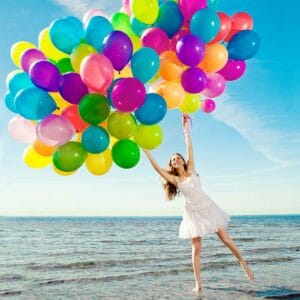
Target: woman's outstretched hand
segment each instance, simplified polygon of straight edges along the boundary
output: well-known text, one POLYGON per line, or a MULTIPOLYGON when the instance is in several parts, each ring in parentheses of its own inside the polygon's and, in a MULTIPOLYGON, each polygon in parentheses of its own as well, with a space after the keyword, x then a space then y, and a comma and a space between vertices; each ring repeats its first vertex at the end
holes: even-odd
POLYGON ((186 114, 182 114, 182 124, 183 130, 184 132, 188 132, 189 131, 190 121, 190 116, 186 114))

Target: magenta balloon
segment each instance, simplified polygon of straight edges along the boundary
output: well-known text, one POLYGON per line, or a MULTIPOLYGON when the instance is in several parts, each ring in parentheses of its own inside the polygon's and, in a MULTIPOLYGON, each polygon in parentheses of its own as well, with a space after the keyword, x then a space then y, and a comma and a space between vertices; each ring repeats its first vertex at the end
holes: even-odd
POLYGON ((77 73, 70 72, 62 76, 62 79, 59 87, 59 91, 62 97, 67 101, 73 104, 79 104, 81 98, 87 94, 88 94, 88 90, 86 86, 83 82, 79 74, 77 73))
POLYGON ((190 34, 186 35, 185 35, 177 42, 176 47, 176 52, 178 57, 181 61, 183 63, 186 65, 191 66, 197 66, 203 58, 204 57, 205 49, 205 45, 201 40, 200 38, 194 35, 190 34))
POLYGON ((58 91, 58 87, 61 79, 61 75, 58 69, 55 65, 48 61, 38 61, 33 64, 30 67, 29 71, 29 75, 33 83, 38 87, 50 92, 56 92, 58 91))
POLYGON ((128 35, 121 31, 113 31, 106 37, 104 41, 104 45, 102 53, 107 57, 108 57, 113 65, 115 70, 120 71, 125 67, 130 60, 132 56, 133 52, 133 45, 128 35))
POLYGON ((24 52, 21 57, 21 68, 26 72, 28 72, 31 65, 37 61, 43 60, 47 60, 46 56, 43 53, 43 52, 35 48, 31 49, 29 49, 24 52))
POLYGON ((171 41, 171 46, 170 44, 171 50, 176 52, 176 47, 177 43, 180 39, 186 35, 190 34, 191 33, 187 30, 183 29, 184 30, 180 30, 176 33, 175 34, 172 38, 171 41))
POLYGON ((202 91, 205 87, 207 83, 207 80, 206 75, 204 71, 197 67, 191 67, 184 71, 181 78, 181 83, 184 90, 189 93, 198 93, 202 91))
POLYGON ((53 147, 62 145, 68 142, 72 138, 75 133, 75 129, 70 121, 62 116, 51 114, 42 120, 37 126, 37 136, 40 141, 49 146, 53 147))
POLYGON ((142 45, 144 47, 148 47, 152 48, 159 54, 170 49, 170 41, 168 35, 162 29, 153 27, 153 28, 146 29, 143 33, 141 37, 142 45))
POLYGON ((114 107, 118 110, 122 112, 132 112, 136 110, 141 107, 144 103, 146 99, 146 91, 144 86, 142 82, 135 78, 123 78, 118 81, 114 86, 111 93, 112 103, 114 107))
POLYGON ((201 108, 203 112, 208 113, 210 113, 215 110, 215 105, 216 107, 214 100, 210 99, 204 99, 201 104, 201 108))
POLYGON ((246 65, 245 61, 228 59, 228 60, 225 66, 220 70, 217 72, 220 74, 228 81, 232 81, 237 79, 241 77, 244 73, 246 69, 246 65))
POLYGON ((187 20, 190 20, 194 13, 198 10, 206 7, 206 0, 178 0, 178 5, 180 10, 184 16, 187 20))
POLYGON ((216 97, 222 94, 225 88, 226 82, 226 81, 222 75, 217 73, 208 73, 207 75, 206 73, 207 79, 207 83, 205 89, 201 92, 204 96, 209 97, 216 97))

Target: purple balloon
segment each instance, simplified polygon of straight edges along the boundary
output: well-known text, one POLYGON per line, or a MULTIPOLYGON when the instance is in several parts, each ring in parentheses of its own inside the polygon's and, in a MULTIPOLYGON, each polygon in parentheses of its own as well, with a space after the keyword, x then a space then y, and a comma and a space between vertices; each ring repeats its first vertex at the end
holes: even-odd
POLYGON ((36 62, 42 60, 47 60, 46 56, 43 53, 43 52, 35 48, 27 50, 22 54, 21 59, 21 68, 26 72, 28 72, 31 65, 36 62))
POLYGON ((125 67, 130 60, 132 56, 133 52, 133 46, 131 41, 127 34, 121 31, 114 31, 106 37, 103 44, 104 44, 102 54, 109 58, 115 70, 120 71, 125 67))
POLYGON ((48 61, 39 61, 30 66, 29 75, 33 83, 38 87, 50 92, 56 92, 58 91, 58 87, 61 79, 61 75, 58 69, 55 65, 48 61))
POLYGON ((185 65, 192 66, 197 66, 203 58, 204 57, 205 49, 205 45, 201 40, 200 38, 194 35, 190 34, 184 36, 177 42, 176 47, 176 52, 178 57, 185 65))
POLYGON ((59 91, 62 97, 67 101, 73 104, 78 104, 83 96, 85 96, 89 92, 87 88, 83 82, 79 74, 77 73, 70 72, 62 76, 62 78, 59 87, 59 91))
POLYGON ((220 70, 217 72, 220 74, 228 81, 232 81, 237 79, 241 77, 244 73, 246 68, 246 64, 245 61, 240 60, 236 60, 228 59, 228 60, 225 66, 220 70))
POLYGON ((201 108, 203 112, 208 113, 210 113, 215 110, 216 105, 215 104, 214 100, 210 99, 204 99, 201 104, 201 108))
POLYGON ((184 90, 189 93, 198 93, 202 91, 205 87, 207 83, 207 78, 205 72, 200 69, 201 68, 195 67, 191 67, 186 70, 182 75, 181 79, 181 83, 184 90))
POLYGON ((112 103, 114 107, 118 110, 122 112, 132 112, 136 110, 141 107, 144 103, 146 99, 146 90, 142 82, 135 78, 123 78, 118 81, 114 86, 111 93, 112 103))
POLYGON ((204 96, 209 97, 217 97, 222 94, 225 88, 226 81, 222 75, 218 73, 208 73, 207 75, 206 73, 207 79, 207 83, 205 89, 201 92, 204 96))

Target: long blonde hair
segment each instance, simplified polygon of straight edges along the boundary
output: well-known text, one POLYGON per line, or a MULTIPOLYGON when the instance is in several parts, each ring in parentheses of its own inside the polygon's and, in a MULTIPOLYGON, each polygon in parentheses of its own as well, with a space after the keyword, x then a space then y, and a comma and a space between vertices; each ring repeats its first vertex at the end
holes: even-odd
MULTIPOLYGON (((167 181, 164 183, 163 184, 163 188, 165 192, 165 194, 166 200, 170 201, 175 199, 175 198, 179 193, 179 191, 176 186, 171 183, 167 181)), ((168 168, 167 172, 172 175, 178 176, 177 170, 173 167, 172 166, 171 158, 175 155, 177 155, 181 157, 184 162, 184 170, 187 171, 187 165, 185 160, 183 156, 179 153, 173 153, 175 154, 171 155, 169 162, 169 170, 168 168)))

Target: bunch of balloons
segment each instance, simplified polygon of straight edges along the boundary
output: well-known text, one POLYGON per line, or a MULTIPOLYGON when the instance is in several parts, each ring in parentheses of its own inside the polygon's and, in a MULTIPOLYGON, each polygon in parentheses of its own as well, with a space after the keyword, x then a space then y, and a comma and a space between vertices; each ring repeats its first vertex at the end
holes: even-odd
POLYGON ((245 60, 250 58, 257 52, 260 42, 258 34, 252 30, 253 24, 251 16, 244 12, 229 16, 222 12, 216 12, 219 0, 180 0, 176 1, 140 0, 123 0, 121 10, 115 13, 109 18, 99 9, 92 9, 85 14, 82 21, 72 16, 53 21, 49 27, 40 32, 37 46, 25 41, 16 42, 11 49, 11 58, 19 69, 8 74, 7 79, 8 92, 5 97, 6 107, 17 115, 10 120, 8 127, 9 132, 16 140, 29 144, 24 153, 24 161, 29 167, 40 168, 51 164, 58 174, 70 175, 84 164, 92 174, 101 175, 109 171, 113 163, 123 168, 132 168, 138 163, 140 156, 140 148, 153 149, 162 143, 162 130, 158 124, 164 117, 168 109, 178 109, 184 113, 194 113, 200 108, 207 113, 212 112, 215 108, 214 98, 222 94, 225 88, 226 81, 236 80, 242 76, 246 67, 245 60))

